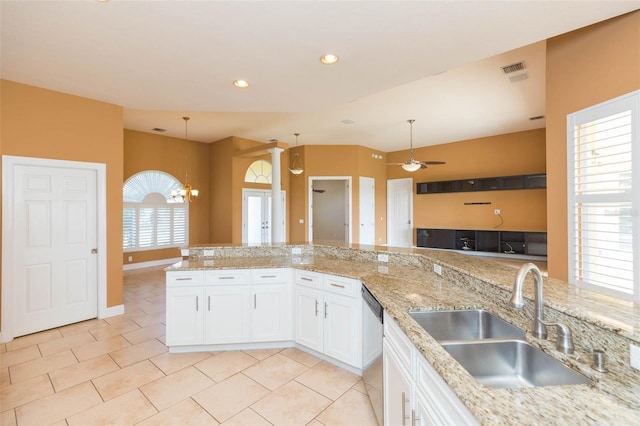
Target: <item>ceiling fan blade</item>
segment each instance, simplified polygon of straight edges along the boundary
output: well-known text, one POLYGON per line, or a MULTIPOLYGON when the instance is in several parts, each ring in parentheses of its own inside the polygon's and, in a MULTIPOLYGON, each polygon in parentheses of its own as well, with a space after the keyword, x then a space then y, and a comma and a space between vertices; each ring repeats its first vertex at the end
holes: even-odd
POLYGON ((387 166, 400 166, 406 163, 386 163, 387 166))
POLYGON ((427 165, 439 165, 446 164, 446 162, 442 161, 422 161, 419 163, 427 165))

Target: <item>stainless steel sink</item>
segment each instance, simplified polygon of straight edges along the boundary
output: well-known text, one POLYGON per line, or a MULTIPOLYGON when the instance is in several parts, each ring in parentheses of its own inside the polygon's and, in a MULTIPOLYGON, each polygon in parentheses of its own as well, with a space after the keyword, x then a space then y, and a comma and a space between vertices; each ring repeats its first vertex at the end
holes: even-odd
POLYGON ((452 310, 448 311, 410 311, 409 314, 413 319, 433 337, 440 342, 456 340, 470 340, 499 338, 503 339, 514 338, 524 338, 527 333, 523 330, 514 326, 485 310, 452 310))
POLYGON ((478 341, 466 343, 442 343, 443 348, 456 359, 476 380, 487 386, 497 388, 509 388, 532 387, 560 385, 587 384, 593 383, 588 378, 572 370, 548 355, 524 341, 516 340, 507 340, 505 341, 478 341))

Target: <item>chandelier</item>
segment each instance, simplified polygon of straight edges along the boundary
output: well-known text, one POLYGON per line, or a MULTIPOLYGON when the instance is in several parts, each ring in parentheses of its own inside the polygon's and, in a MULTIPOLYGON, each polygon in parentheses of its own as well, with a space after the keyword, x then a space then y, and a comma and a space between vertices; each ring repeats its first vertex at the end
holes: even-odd
MULTIPOLYGON (((289 170, 292 174, 297 175, 302 174, 304 170, 302 165, 302 161, 299 157, 299 152, 298 154, 297 152, 293 154, 294 157, 291 168, 289 168, 289 170)), ((298 139, 299 133, 294 133, 294 134, 296 138, 296 149, 298 145, 298 139)))
POLYGON ((171 195, 176 202, 182 202, 180 203, 190 202, 198 196, 199 192, 198 190, 193 188, 188 182, 188 123, 189 117, 182 117, 185 122, 185 179, 184 183, 181 188, 171 190, 171 195))

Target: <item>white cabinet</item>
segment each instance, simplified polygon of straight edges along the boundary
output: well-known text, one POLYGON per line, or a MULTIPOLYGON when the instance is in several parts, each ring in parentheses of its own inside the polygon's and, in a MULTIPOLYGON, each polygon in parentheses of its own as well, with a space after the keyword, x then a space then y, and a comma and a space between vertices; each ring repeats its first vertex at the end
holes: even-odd
POLYGON ((167 271, 167 346, 180 346, 282 341, 291 339, 290 325, 291 319, 289 269, 281 269, 183 271, 167 271))
POLYGON ((402 425, 411 426, 441 424, 470 425, 477 425, 477 421, 427 361, 390 317, 385 312, 384 323, 385 332, 383 357, 384 367, 384 387, 385 425, 389 426, 402 425))
POLYGON ((202 339, 204 326, 204 312, 201 307, 202 287, 184 286, 185 287, 167 288, 166 301, 167 320, 166 321, 166 340, 168 346, 175 345, 189 345, 202 343, 202 339))
POLYGON ((249 285, 223 285, 221 286, 209 286, 205 287, 206 300, 205 327, 205 331, 204 344, 217 344, 240 343, 249 341, 250 337, 250 290, 249 285))
POLYGON ((362 312, 359 281, 306 271, 296 271, 295 276, 296 289, 295 294, 295 339, 297 343, 357 368, 362 368, 361 343, 361 318, 362 312))

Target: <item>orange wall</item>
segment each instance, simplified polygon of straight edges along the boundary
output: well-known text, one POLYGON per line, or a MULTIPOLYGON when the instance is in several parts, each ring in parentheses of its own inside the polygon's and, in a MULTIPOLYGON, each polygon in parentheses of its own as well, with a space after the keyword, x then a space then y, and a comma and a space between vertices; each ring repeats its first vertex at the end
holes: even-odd
MULTIPOLYGON (((410 173, 397 166, 387 166, 387 179, 413 177, 414 183, 471 178, 490 177, 540 173, 545 173, 545 129, 538 129, 529 131, 513 133, 414 149, 415 158, 421 160, 445 161, 447 165, 436 165, 410 173)), ((441 194, 416 194, 414 185, 414 227, 521 230, 546 230, 546 190, 523 190, 441 194), (490 202, 490 205, 464 205, 465 202, 490 202), (494 209, 500 209, 504 223, 500 224, 500 218, 493 214, 494 209)), ((388 154, 388 162, 405 162, 409 155, 408 150, 388 154)))
MULTIPOLYGON (((199 190, 199 196, 189 205, 189 244, 203 244, 209 242, 209 201, 210 197, 209 184, 209 145, 192 141, 187 142, 183 139, 124 129, 124 174, 122 183, 135 174, 147 170, 158 170, 170 174, 181 182, 185 181, 185 144, 188 144, 188 178, 193 187, 199 190)), ((178 248, 147 251, 123 253, 123 264, 134 263, 179 257, 180 253, 178 248), (133 262, 128 261, 129 256, 133 256, 133 262)), ((182 123, 181 117, 176 117, 176 121, 182 123)))
POLYGON ((2 97, 0 101, 1 113, 2 155, 9 155, 92 162, 106 164, 107 244, 107 305, 111 307, 122 303, 122 186, 123 164, 123 109, 119 106, 4 80, 0 81, 2 97))
POLYGON ((549 210, 547 215, 548 229, 548 268, 550 277, 566 280, 568 276, 566 164, 566 115, 587 107, 635 90, 640 89, 640 10, 626 15, 547 40, 546 96, 548 198, 549 210))

